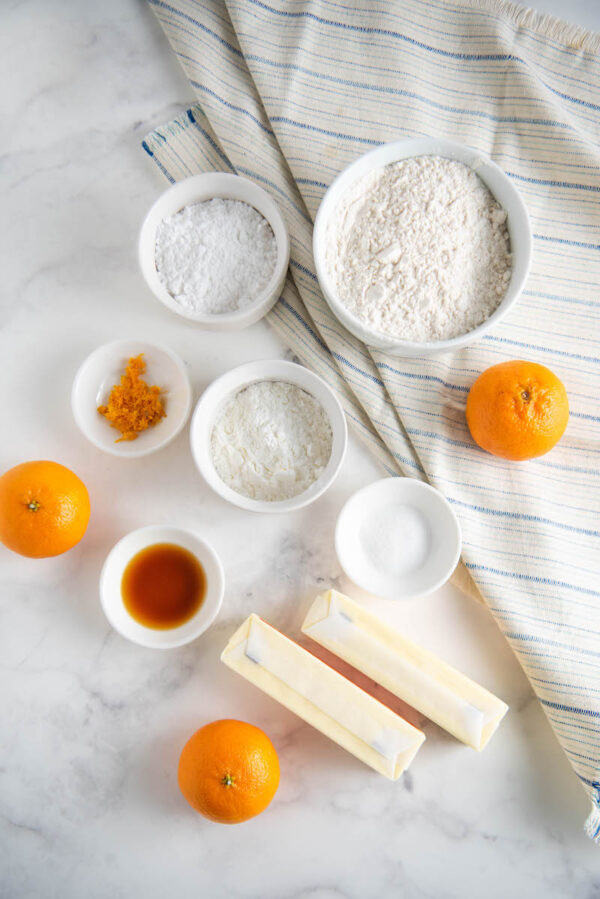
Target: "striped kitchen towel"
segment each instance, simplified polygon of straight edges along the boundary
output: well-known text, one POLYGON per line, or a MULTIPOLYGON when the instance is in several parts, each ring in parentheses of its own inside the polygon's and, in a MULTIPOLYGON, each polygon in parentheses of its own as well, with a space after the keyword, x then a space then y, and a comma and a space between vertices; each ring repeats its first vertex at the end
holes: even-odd
POLYGON ((593 807, 585 828, 592 838, 600 840, 600 600, 599 567, 600 301, 600 37, 499 0, 374 0, 360 4, 315 0, 149 0, 198 96, 198 105, 148 136, 142 145, 171 182, 204 169, 232 170, 265 186, 277 198, 292 236, 290 278, 268 320, 296 354, 337 389, 351 422, 389 471, 428 479, 448 497, 462 522, 465 566, 521 662, 593 807), (432 358, 401 359, 368 349, 343 329, 326 306, 316 282, 311 247, 312 222, 322 195, 337 173, 363 152, 383 142, 425 135, 455 139, 491 156, 513 179, 528 206, 534 234, 534 263, 523 296, 509 316, 474 347, 432 358), (549 365, 567 385, 572 415, 563 441, 547 456, 521 465, 494 458, 475 447, 465 426, 465 395, 476 376, 493 363, 521 357, 549 365))

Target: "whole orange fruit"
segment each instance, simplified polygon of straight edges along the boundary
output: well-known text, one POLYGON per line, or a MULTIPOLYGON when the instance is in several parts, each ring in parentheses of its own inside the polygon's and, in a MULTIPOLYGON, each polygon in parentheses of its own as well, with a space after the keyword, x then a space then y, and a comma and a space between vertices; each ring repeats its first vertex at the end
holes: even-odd
POLYGON ((483 449, 502 458, 513 460, 525 460, 545 454, 558 442, 565 430, 569 416, 568 398, 564 385, 554 373, 544 366, 536 363, 519 360, 514 360, 495 365, 484 371, 473 384, 468 395, 466 409, 466 420, 473 439, 483 449))
POLYGON ((178 781, 182 794, 194 809, 213 821, 230 824, 243 822, 259 814, 269 805, 278 787, 280 774, 278 756, 270 740, 262 730, 248 723, 225 718, 205 725, 190 738, 184 747, 179 760, 178 781))
POLYGON ((79 542, 86 531, 90 514, 89 495, 83 482, 67 467, 53 461, 32 461, 15 466, 0 477, 0 541, 10 549, 22 555, 37 558, 53 556, 63 553, 79 542))

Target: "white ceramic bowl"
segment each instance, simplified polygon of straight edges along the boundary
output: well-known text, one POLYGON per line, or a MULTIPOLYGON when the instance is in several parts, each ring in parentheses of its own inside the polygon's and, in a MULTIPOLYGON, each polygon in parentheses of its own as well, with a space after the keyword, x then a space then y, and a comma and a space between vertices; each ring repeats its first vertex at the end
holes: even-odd
POLYGON ((84 435, 98 448, 116 456, 127 458, 138 458, 157 451, 171 442, 181 431, 189 416, 192 399, 191 385, 183 363, 176 354, 166 347, 134 339, 123 339, 102 345, 86 358, 77 372, 72 389, 72 408, 76 423, 84 435), (99 405, 106 403, 113 386, 119 383, 129 358, 143 353, 147 367, 143 377, 150 386, 156 384, 162 387, 166 416, 160 422, 144 431, 133 441, 116 442, 121 434, 96 410, 99 405))
POLYGON ((192 417, 190 432, 192 454, 199 470, 208 484, 216 493, 233 504, 247 510, 261 512, 287 512, 307 506, 323 493, 334 480, 341 466, 345 454, 347 442, 347 426, 342 408, 334 393, 322 379, 303 366, 282 360, 272 360, 248 363, 233 369, 217 379, 206 389, 197 404, 192 417), (276 380, 294 384, 311 394, 322 406, 329 420, 332 431, 332 448, 329 462, 317 480, 304 492, 287 500, 274 502, 255 500, 239 494, 223 482, 213 464, 211 454, 211 436, 216 417, 226 400, 250 384, 265 380, 276 380))
POLYGON ((103 609, 110 623, 123 637, 143 646, 160 649, 171 649, 187 644, 205 632, 220 611, 224 590, 224 574, 220 560, 209 544, 191 531, 169 526, 156 525, 144 527, 129 533, 116 544, 107 557, 102 570, 100 580, 100 596, 103 609), (181 626, 162 630, 149 628, 142 625, 131 616, 124 605, 121 589, 122 576, 129 562, 140 550, 158 543, 172 543, 182 547, 192 553, 203 567, 206 577, 206 592, 204 600, 196 614, 181 626))
POLYGON ((416 138, 385 144, 361 156, 339 175, 325 193, 316 216, 313 237, 313 250, 316 272, 321 289, 330 307, 340 322, 355 336, 368 345, 399 356, 431 355, 461 348, 478 340, 501 320, 516 302, 525 284, 530 268, 532 249, 531 229, 527 209, 515 186, 499 166, 474 149, 453 141, 429 138, 416 138), (355 181, 374 170, 403 159, 423 155, 435 155, 455 160, 467 165, 475 171, 507 213, 507 226, 510 238, 512 258, 512 276, 502 301, 489 318, 476 328, 465 334, 444 341, 418 342, 398 339, 369 328, 349 311, 338 298, 334 282, 329 274, 325 257, 326 237, 330 222, 344 194, 355 181))
POLYGON ((425 483, 404 476, 381 479, 357 491, 345 504, 338 518, 335 534, 335 543, 338 559, 345 573, 355 584, 374 595, 397 600, 405 600, 430 593, 448 580, 459 561, 461 549, 461 535, 459 523, 450 505, 440 492, 425 483))
POLYGON ((272 307, 280 296, 285 280, 289 261, 290 249, 289 235, 279 208, 270 194, 253 182, 233 174, 221 173, 207 173, 189 177, 171 186, 156 200, 144 220, 139 237, 138 252, 141 271, 151 291, 165 306, 177 314, 200 325, 205 329, 222 330, 234 330, 246 327, 262 318, 272 307), (155 255, 156 231, 163 219, 174 214, 187 205, 206 201, 214 198, 232 199, 245 202, 257 210, 268 222, 274 234, 277 246, 277 259, 273 274, 264 291, 249 305, 238 311, 216 315, 207 315, 187 310, 178 303, 163 285, 156 270, 155 255))

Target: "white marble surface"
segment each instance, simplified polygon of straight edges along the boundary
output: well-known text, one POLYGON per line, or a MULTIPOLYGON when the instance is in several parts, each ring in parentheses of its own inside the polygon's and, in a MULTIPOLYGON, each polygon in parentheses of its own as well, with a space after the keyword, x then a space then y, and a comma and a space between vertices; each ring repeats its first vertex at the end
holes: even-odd
MULTIPOLYGON (((3 470, 24 459, 50 457, 73 467, 88 484, 94 509, 89 531, 79 548, 55 560, 29 561, 1 549, 2 588, 0 596, 0 895, 5 899, 110 899, 171 896, 246 899, 384 899, 388 897, 589 899, 600 896, 600 855, 581 831, 588 803, 523 675, 488 613, 449 587, 420 602, 403 605, 377 601, 375 607, 510 702, 511 713, 481 757, 425 722, 427 741, 409 773, 396 784, 388 783, 220 665, 217 655, 235 626, 253 609, 292 634, 316 590, 329 583, 344 586, 333 552, 332 529, 338 510, 351 492, 380 474, 354 439, 336 486, 310 508, 286 517, 260 517, 229 507, 208 491, 193 468, 185 434, 156 457, 129 462, 101 454, 75 428, 68 401, 72 377, 80 361, 98 344, 121 335, 164 340, 188 363, 196 396, 214 376, 243 361, 286 354, 264 323, 236 336, 205 334, 169 315, 148 293, 136 268, 135 243, 139 221, 164 183, 138 146, 147 129, 177 113, 193 96, 150 11, 140 0, 105 0, 99 3, 29 0, 2 4, 1 42, 3 250, 1 359, 3 383, 1 463, 3 470), (160 654, 131 645, 111 631, 100 609, 96 586, 102 561, 113 543, 130 529, 154 521, 194 526, 214 543, 226 566, 227 588, 222 614, 211 631, 186 649, 160 654), (264 815, 242 826, 224 827, 203 821, 180 798, 175 778, 178 754, 187 737, 206 721, 227 716, 249 719, 269 732, 280 754, 283 781, 273 804, 264 815)), ((545 8, 600 28, 597 2, 546 2, 545 8)))

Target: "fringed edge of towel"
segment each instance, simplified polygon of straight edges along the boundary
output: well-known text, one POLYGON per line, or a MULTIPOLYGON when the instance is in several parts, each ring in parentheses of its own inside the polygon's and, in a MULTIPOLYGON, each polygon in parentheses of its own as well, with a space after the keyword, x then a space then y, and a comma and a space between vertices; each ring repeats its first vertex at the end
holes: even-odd
POLYGON ((592 804, 592 809, 585 823, 584 828, 585 832, 595 843, 600 844, 600 809, 596 804, 592 804))
POLYGON ((549 14, 541 13, 533 9, 522 6, 509 0, 463 0, 465 5, 474 9, 503 16, 517 26, 525 28, 563 44, 568 48, 596 54, 600 53, 600 34, 586 29, 582 26, 574 25, 549 14))

